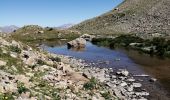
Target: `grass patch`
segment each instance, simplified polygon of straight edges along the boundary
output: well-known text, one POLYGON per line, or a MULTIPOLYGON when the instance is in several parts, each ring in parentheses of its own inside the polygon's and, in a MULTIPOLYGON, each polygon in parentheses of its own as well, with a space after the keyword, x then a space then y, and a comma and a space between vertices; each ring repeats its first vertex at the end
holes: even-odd
POLYGON ((111 100, 113 98, 109 92, 104 92, 106 93, 101 93, 102 97, 103 97, 107 100, 111 100))
POLYGON ((0 100, 14 100, 13 94, 11 93, 7 93, 1 94, 0 92, 0 100))
POLYGON ((9 49, 10 51, 15 52, 20 54, 21 53, 21 49, 16 46, 10 46, 9 49))

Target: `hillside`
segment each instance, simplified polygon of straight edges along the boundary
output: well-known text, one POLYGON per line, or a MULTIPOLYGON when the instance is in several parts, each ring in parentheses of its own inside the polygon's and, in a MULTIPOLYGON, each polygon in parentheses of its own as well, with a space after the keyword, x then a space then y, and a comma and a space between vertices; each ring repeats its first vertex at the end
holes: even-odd
POLYGON ((76 30, 77 30, 83 33, 96 34, 108 34, 127 33, 166 33, 170 34, 170 1, 168 0, 125 0, 124 2, 114 9, 100 16, 85 21, 72 27, 71 29, 76 30))
POLYGON ((36 25, 29 25, 22 27, 17 30, 16 31, 11 33, 9 36, 16 40, 18 40, 28 44, 36 43, 40 44, 41 42, 46 41, 57 40, 55 41, 62 39, 67 39, 67 40, 76 38, 77 37, 80 35, 77 31, 65 30, 60 30, 49 27, 44 28, 40 26, 36 25))

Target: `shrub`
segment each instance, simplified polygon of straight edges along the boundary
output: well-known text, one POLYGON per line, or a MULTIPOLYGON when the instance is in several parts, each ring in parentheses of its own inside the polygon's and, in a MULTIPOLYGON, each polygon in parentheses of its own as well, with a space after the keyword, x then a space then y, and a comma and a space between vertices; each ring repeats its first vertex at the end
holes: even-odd
POLYGON ((104 92, 106 93, 101 93, 102 97, 103 97, 107 100, 111 100, 112 97, 110 93, 108 92, 104 92))
POLYGON ((28 90, 24 85, 24 84, 19 82, 17 83, 18 93, 21 94, 27 92, 28 90))
POLYGON ((10 51, 18 53, 21 53, 21 49, 16 46, 10 46, 9 49, 10 47, 10 51))
POLYGON ((89 82, 86 83, 82 86, 87 90, 92 90, 96 87, 97 81, 94 77, 92 77, 89 82))
POLYGON ((52 61, 61 62, 61 58, 57 57, 52 57, 50 58, 52 61))
POLYGON ((40 59, 38 59, 37 62, 37 64, 41 65, 45 65, 46 63, 40 59))

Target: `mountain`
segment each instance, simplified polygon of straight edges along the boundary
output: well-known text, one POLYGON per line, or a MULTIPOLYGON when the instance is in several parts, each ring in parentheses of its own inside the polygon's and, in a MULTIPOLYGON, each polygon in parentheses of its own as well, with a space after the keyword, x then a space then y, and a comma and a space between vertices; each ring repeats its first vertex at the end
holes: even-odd
POLYGON ((66 24, 56 27, 56 29, 67 29, 75 25, 71 23, 68 24, 66 24))
POLYGON ((19 27, 12 25, 10 26, 8 26, 0 27, 0 31, 2 32, 9 33, 13 32, 13 31, 18 29, 19 27))
POLYGON ((115 8, 108 12, 99 16, 85 21, 72 27, 71 29, 73 30, 77 30, 83 33, 96 34, 110 34, 129 33, 170 33, 170 0, 125 0, 125 1, 115 8))

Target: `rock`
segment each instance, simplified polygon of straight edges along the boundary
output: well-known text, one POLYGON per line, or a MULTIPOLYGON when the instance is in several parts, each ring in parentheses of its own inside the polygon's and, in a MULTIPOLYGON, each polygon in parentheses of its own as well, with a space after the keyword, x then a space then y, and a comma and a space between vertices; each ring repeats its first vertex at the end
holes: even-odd
POLYGON ((10 56, 14 58, 17 58, 18 56, 18 54, 14 52, 10 52, 10 56))
POLYGON ((16 74, 15 79, 22 83, 24 83, 24 85, 28 88, 29 88, 31 84, 29 80, 30 80, 30 77, 26 77, 25 75, 17 75, 16 74))
POLYGON ((114 94, 122 100, 126 100, 125 99, 120 90, 115 88, 113 90, 114 94))
POLYGON ((127 76, 129 75, 129 72, 126 70, 122 70, 117 72, 118 75, 127 76))
POLYGON ((84 48, 86 44, 86 40, 82 38, 78 38, 76 39, 71 41, 67 43, 68 47, 71 48, 71 47, 76 48, 77 47, 84 48))
POLYGON ((37 33, 43 34, 45 32, 43 31, 38 31, 37 33))
POLYGON ((93 78, 92 77, 91 73, 87 70, 88 71, 85 71, 82 75, 87 78, 89 79, 93 78))
POLYGON ((30 95, 31 95, 30 92, 25 92, 27 93, 22 93, 21 96, 22 99, 29 99, 30 95))
POLYGON ((149 93, 147 92, 136 92, 134 93, 138 96, 149 96, 149 93))
POLYGON ((5 93, 10 92, 16 92, 17 90, 17 85, 15 84, 0 84, 3 86, 4 90, 5 93))
POLYGON ((41 66, 37 67, 36 66, 35 70, 43 72, 46 70, 49 70, 50 68, 50 66, 44 65, 41 66))
POLYGON ((113 79, 118 78, 114 75, 112 75, 111 78, 113 79))
POLYGON ((139 77, 148 77, 150 75, 142 74, 140 75, 134 75, 132 76, 139 77))
POLYGON ((8 62, 2 61, 0 59, 0 66, 5 66, 7 63, 8 62))
POLYGON ((152 82, 156 82, 158 80, 155 78, 150 78, 150 80, 148 81, 152 82))
POLYGON ((10 67, 15 71, 17 71, 17 68, 13 65, 10 67))
POLYGON ((20 47, 20 44, 17 42, 13 40, 12 39, 12 43, 11 44, 16 47, 20 47))
POLYGON ((140 83, 133 83, 132 86, 136 88, 138 88, 142 86, 142 84, 140 83))
POLYGON ((130 78, 126 80, 129 82, 135 82, 135 79, 134 78, 130 78))
POLYGON ((83 38, 87 41, 91 41, 94 37, 93 35, 85 34, 84 34, 79 38, 83 38))
POLYGON ((127 83, 125 82, 123 82, 119 85, 123 87, 127 86, 127 83))
POLYGON ((0 44, 6 46, 10 46, 11 44, 5 40, 4 39, 3 40, 1 36, 0 39, 0 44))
POLYGON ((129 86, 127 89, 127 91, 132 92, 133 90, 133 86, 129 86))

